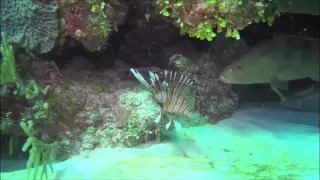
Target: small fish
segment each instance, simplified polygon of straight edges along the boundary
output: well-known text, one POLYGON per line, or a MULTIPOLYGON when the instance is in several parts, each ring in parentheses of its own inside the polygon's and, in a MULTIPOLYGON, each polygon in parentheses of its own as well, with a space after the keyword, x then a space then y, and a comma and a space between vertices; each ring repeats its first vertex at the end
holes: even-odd
POLYGON ((150 18, 150 14, 145 14, 145 17, 148 22, 149 22, 150 18))

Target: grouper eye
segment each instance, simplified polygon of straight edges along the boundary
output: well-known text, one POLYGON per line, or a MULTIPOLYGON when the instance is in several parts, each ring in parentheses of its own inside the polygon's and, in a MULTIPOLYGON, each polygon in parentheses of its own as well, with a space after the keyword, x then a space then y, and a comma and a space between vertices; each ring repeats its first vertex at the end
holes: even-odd
POLYGON ((240 69, 243 67, 240 65, 238 65, 237 68, 240 69))

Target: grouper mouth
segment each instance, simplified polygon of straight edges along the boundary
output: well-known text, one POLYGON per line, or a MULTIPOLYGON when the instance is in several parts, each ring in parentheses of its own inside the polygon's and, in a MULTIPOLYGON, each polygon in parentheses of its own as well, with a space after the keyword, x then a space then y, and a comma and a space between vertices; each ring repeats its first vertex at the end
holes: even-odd
POLYGON ((219 77, 219 81, 220 80, 226 83, 233 83, 231 80, 227 79, 223 76, 222 75, 219 77))

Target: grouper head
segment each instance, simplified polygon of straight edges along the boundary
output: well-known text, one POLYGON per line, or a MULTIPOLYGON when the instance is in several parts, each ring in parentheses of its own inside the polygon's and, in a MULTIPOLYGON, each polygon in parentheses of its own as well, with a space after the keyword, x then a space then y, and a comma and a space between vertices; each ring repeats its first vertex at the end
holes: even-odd
POLYGON ((225 68, 220 72, 220 80, 226 83, 237 84, 246 84, 265 83, 269 83, 273 75, 277 72, 277 68, 276 63, 272 58, 272 56, 266 56, 264 52, 258 51, 254 52, 250 52, 245 54, 239 58, 234 62, 225 68))

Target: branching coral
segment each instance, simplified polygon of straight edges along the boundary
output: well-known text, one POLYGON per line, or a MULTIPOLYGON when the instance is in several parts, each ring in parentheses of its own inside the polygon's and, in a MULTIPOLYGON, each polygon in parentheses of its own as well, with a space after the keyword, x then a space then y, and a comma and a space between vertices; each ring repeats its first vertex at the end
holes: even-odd
POLYGON ((161 9, 160 13, 164 16, 172 18, 174 22, 181 30, 181 34, 189 34, 190 37, 194 37, 202 39, 207 39, 208 41, 212 41, 216 34, 225 31, 227 37, 231 37, 236 39, 240 39, 239 31, 254 21, 263 21, 271 24, 274 18, 277 14, 274 3, 272 1, 256 0, 250 0, 246 1, 238 0, 209 0, 205 1, 185 0, 157 0, 157 4, 161 9))
MULTIPOLYGON (((15 89, 13 90, 12 95, 20 97, 27 101, 33 101, 33 105, 31 108, 31 114, 27 118, 33 118, 37 120, 42 120, 47 118, 50 111, 50 107, 49 102, 45 100, 43 96, 45 96, 48 94, 50 86, 42 86, 34 80, 29 80, 26 84, 24 81, 19 75, 16 66, 14 51, 12 46, 7 41, 6 35, 3 31, 1 34, 2 39, 1 46, 1 53, 3 57, 3 61, 0 65, 1 71, 0 70, 1 77, 0 81, 2 85, 6 85, 11 84, 15 85, 15 89)), ((23 112, 20 113, 23 114, 23 112)))
POLYGON ((1 40, 2 40, 0 49, 3 57, 3 61, 0 65, 0 73, 1 75, 0 84, 16 83, 20 83, 18 74, 16 70, 15 63, 15 58, 13 48, 12 46, 8 44, 7 38, 5 33, 3 32, 1 32, 1 40))
POLYGON ((33 178, 34 180, 39 179, 39 172, 38 174, 39 167, 42 163, 42 170, 40 175, 40 179, 48 179, 48 165, 51 170, 53 173, 52 162, 55 157, 55 149, 56 145, 55 143, 51 144, 47 144, 37 139, 33 134, 33 127, 32 129, 33 124, 32 121, 28 121, 28 125, 25 121, 21 121, 20 126, 29 137, 25 143, 22 148, 22 151, 25 152, 29 149, 30 146, 32 146, 30 150, 29 151, 30 155, 27 163, 28 173, 29 174, 31 170, 31 168, 34 168, 33 178))

